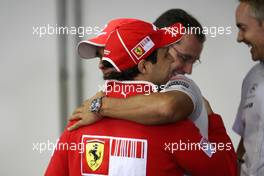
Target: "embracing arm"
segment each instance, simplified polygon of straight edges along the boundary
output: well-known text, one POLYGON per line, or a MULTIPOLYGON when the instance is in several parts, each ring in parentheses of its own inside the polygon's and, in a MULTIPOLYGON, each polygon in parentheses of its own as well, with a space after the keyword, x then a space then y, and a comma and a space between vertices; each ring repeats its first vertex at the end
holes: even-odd
POLYGON ((77 108, 70 118, 70 120, 80 120, 68 128, 69 131, 74 130, 82 126, 91 124, 101 119, 101 116, 110 117, 126 120, 132 121, 146 125, 153 125, 170 123, 175 122, 188 117, 193 111, 194 107, 193 103, 190 97, 186 94, 179 91, 169 91, 162 93, 153 93, 149 95, 139 95, 131 97, 125 99, 104 97, 102 100, 102 105, 99 113, 93 113, 89 111, 91 103, 94 98, 102 97, 104 95, 102 92, 98 92, 95 96, 85 101, 81 106, 77 108))
POLYGON ((149 95, 139 95, 131 97, 124 99, 111 98, 107 97, 103 98, 102 102, 102 106, 99 113, 103 116, 113 117, 118 119, 122 119, 132 121, 143 124, 148 125, 162 124, 174 122, 178 121, 187 117, 192 113, 194 106, 190 97, 184 93, 177 91, 168 91, 170 92, 158 93, 153 93, 149 95))

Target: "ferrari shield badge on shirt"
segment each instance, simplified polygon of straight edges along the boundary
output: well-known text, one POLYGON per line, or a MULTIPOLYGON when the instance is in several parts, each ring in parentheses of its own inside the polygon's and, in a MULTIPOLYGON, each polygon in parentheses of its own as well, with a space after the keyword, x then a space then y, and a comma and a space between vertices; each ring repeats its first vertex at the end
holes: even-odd
POLYGON ((82 142, 84 145, 84 150, 81 154, 81 175, 87 175, 100 176, 104 175, 113 176, 131 176, 135 175, 140 176, 146 176, 147 147, 147 140, 143 139, 129 138, 124 138, 109 136, 83 135, 82 136, 82 142))
POLYGON ((92 141, 87 141, 86 146, 86 160, 88 165, 93 171, 97 170, 100 166, 103 160, 104 152, 104 141, 96 140, 90 140, 92 141))

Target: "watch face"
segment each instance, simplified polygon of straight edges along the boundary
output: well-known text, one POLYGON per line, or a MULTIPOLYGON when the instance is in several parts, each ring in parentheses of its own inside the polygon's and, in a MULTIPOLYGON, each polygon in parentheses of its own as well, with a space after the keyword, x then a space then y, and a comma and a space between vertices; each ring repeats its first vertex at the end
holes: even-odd
POLYGON ((99 112, 101 106, 100 99, 101 98, 96 98, 98 99, 94 99, 91 103, 90 110, 92 112, 99 112))
POLYGON ((94 99, 91 104, 91 108, 90 106, 91 111, 94 111, 95 107, 95 104, 94 99))
POLYGON ((91 107, 90 108, 91 112, 95 112, 96 108, 96 99, 94 99, 91 104, 91 107))

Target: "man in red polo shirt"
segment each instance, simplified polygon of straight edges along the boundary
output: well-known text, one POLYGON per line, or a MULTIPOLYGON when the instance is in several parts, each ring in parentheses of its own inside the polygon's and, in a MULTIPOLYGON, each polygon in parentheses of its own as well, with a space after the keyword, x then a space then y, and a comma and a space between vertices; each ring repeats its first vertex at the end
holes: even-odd
MULTIPOLYGON (((232 158, 224 153, 219 152, 217 147, 209 143, 200 133, 198 128, 189 120, 183 120, 172 124, 156 126, 146 126, 136 123, 128 121, 109 118, 103 118, 102 120, 89 126, 83 127, 71 132, 65 131, 62 135, 46 172, 46 176, 59 175, 134 175, 138 176, 143 175, 182 175, 185 173, 192 175, 235 175, 231 167, 232 158), (81 150, 73 150, 74 148, 60 148, 64 143, 67 147, 76 144, 81 144, 81 150)), ((158 29, 152 24, 140 21, 136 21, 131 23, 122 25, 111 34, 106 45, 103 59, 113 64, 117 71, 109 75, 123 81, 110 81, 106 83, 108 97, 113 97, 117 98, 128 97, 139 94, 149 93, 156 90, 153 84, 160 85, 165 84, 171 77, 175 70, 174 58, 169 51, 169 47, 176 42, 180 40, 182 36, 180 34, 171 32, 166 29, 158 29), (124 94, 126 87, 131 89, 124 94), (125 81, 130 79, 135 81, 125 81)), ((91 108, 91 112, 97 113, 100 107, 103 97, 95 99, 91 108)), ((171 27, 179 29, 181 24, 177 24, 171 27)), ((228 151, 233 149, 229 146, 225 146, 228 151)))
MULTIPOLYGON (((210 142, 215 143, 228 145, 232 146, 232 150, 218 151, 224 153, 233 159, 229 167, 236 171, 236 157, 234 152, 232 143, 226 131, 221 117, 212 111, 208 102, 203 103, 201 93, 197 85, 193 81, 182 75, 174 76, 174 80, 169 81, 173 84, 168 83, 170 91, 175 92, 157 93, 148 96, 140 95, 131 97, 124 99, 119 99, 108 97, 103 99, 102 107, 98 113, 92 113, 87 112, 90 105, 90 101, 85 102, 84 105, 76 110, 72 117, 75 119, 82 119, 69 128, 72 129, 95 122, 98 118, 95 114, 100 114, 104 116, 109 116, 121 119, 128 120, 147 125, 154 125, 170 123, 174 123, 182 119, 188 118, 193 121, 198 128, 203 137, 207 138, 210 142), (207 109, 207 115, 205 109, 207 109)), ((186 34, 183 39, 172 47, 170 52, 173 54, 177 63, 177 68, 176 73, 185 74, 190 74, 192 71, 192 66, 199 58, 205 37, 202 33, 195 33, 192 35, 186 34)), ((161 15, 155 22, 158 27, 169 26, 177 22, 181 22, 186 28, 188 27, 202 30, 202 27, 196 19, 182 9, 172 9, 161 15)), ((100 40, 101 35, 97 38, 93 39, 96 44, 98 40, 100 40)))

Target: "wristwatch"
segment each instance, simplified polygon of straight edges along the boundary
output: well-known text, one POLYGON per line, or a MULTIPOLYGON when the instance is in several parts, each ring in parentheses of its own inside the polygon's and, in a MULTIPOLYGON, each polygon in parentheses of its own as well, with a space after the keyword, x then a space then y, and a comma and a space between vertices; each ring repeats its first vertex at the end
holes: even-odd
POLYGON ((102 100, 104 96, 100 97, 99 97, 92 100, 90 107, 90 112, 98 113, 100 111, 102 104, 102 100))

